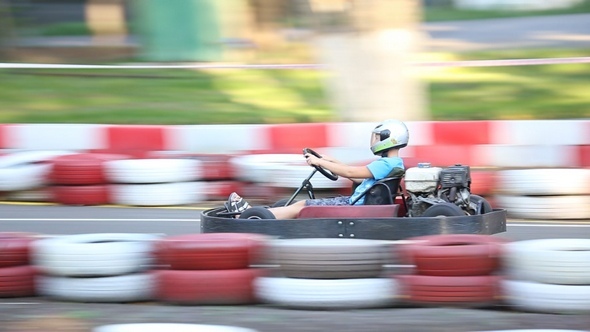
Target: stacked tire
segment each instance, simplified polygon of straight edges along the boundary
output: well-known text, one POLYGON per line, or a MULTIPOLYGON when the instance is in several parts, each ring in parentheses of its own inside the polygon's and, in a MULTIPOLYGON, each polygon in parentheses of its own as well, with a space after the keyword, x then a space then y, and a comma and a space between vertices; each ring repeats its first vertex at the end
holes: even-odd
POLYGON ((31 247, 33 260, 40 273, 37 279, 37 289, 39 294, 45 297, 77 302, 100 302, 121 303, 153 300, 155 288, 154 275, 150 272, 153 268, 153 259, 154 243, 160 237, 147 234, 117 233, 107 234, 97 233, 95 234, 63 235, 35 241, 31 247))
POLYGON ((266 270, 256 266, 259 262, 267 240, 267 236, 243 233, 201 233, 166 237, 159 240, 156 245, 155 257, 159 268, 154 271, 157 286, 156 300, 170 304, 183 305, 226 305, 253 304, 258 302, 254 293, 254 281, 265 274, 266 270))
POLYGON ((262 302, 277 306, 307 309, 343 309, 387 307, 396 303, 398 296, 397 282, 391 278, 384 277, 384 267, 390 260, 390 244, 384 241, 353 239, 333 239, 314 238, 310 239, 297 239, 273 240, 269 245, 269 253, 266 263, 274 268, 272 276, 259 278, 256 282, 256 293, 262 302))
POLYGON ((0 191, 3 195, 5 200, 14 201, 51 201, 51 196, 47 189, 47 187, 50 182, 49 177, 51 170, 53 159, 65 155, 72 154, 72 152, 62 151, 18 151, 0 156, 0 191))
POLYGON ((485 235, 463 234, 446 234, 417 237, 413 238, 408 241, 397 245, 395 249, 400 261, 414 266, 413 273, 404 275, 394 275, 400 284, 402 296, 407 303, 413 305, 441 306, 482 307, 495 305, 501 301, 500 283, 503 277, 499 274, 501 270, 501 257, 504 241, 496 237, 485 235))
POLYGON ((539 239, 513 242, 506 245, 504 256, 504 264, 507 276, 502 284, 507 302, 517 310, 551 313, 570 314, 590 314, 590 239, 539 239))
POLYGON ((78 153, 57 157, 52 162, 52 168, 50 174, 50 189, 53 202, 68 205, 98 205, 109 204, 111 201, 108 181, 106 177, 104 164, 108 161, 128 159, 126 155, 91 153, 78 153))
POLYGON ((28 297, 36 295, 35 278, 37 274, 37 269, 30 263, 30 246, 38 238, 32 234, 24 233, 0 233, 0 298, 19 297, 28 297))
POLYGON ((498 190, 495 200, 498 206, 507 209, 509 216, 514 218, 531 219, 552 220, 556 219, 585 220, 590 218, 590 169, 575 168, 571 169, 559 168, 551 169, 530 169, 504 170, 498 172, 498 190))
POLYGON ((168 151, 156 151, 149 154, 149 158, 180 159, 198 160, 201 164, 202 173, 200 179, 203 183, 205 194, 203 199, 208 201, 225 200, 233 192, 242 192, 241 182, 235 180, 234 170, 229 162, 234 156, 226 154, 196 154, 168 151))
MULTIPOLYGON (((258 199, 268 199, 268 197, 284 197, 293 193, 293 191, 301 186, 303 180, 309 176, 313 170, 305 162, 305 160, 301 154, 287 154, 255 154, 238 156, 231 158, 230 163, 235 172, 236 179, 243 182, 244 195, 258 199)), ((350 182, 344 178, 340 178, 336 181, 330 180, 318 173, 313 177, 312 181, 314 190, 331 192, 335 190, 339 191, 350 188, 350 182)))
POLYGON ((202 176, 202 166, 200 161, 185 159, 157 159, 134 159, 109 161, 105 164, 107 177, 111 185, 110 189, 113 203, 121 205, 136 206, 170 206, 189 205, 204 201, 205 197, 205 189, 203 183, 198 181, 202 176))

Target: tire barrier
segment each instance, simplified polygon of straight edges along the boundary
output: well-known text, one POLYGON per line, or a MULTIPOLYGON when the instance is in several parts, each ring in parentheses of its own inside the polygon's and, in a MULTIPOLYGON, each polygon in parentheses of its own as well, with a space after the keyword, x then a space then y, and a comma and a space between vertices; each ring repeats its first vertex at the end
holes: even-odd
POLYGON ((396 248, 400 260, 405 263, 414 265, 415 274, 431 276, 475 276, 488 275, 496 272, 500 267, 503 245, 505 241, 500 238, 491 236, 470 234, 454 234, 452 235, 437 235, 418 237, 410 239, 396 248))
POLYGON ((109 187, 104 165, 107 161, 127 159, 131 157, 124 155, 92 153, 78 153, 59 157, 52 159, 52 167, 49 175, 51 199, 54 202, 67 205, 98 205, 109 204, 111 201, 109 187))
POLYGON ((25 233, 0 233, 0 298, 19 297, 26 297, 36 295, 35 279, 37 275, 37 269, 30 263, 30 246, 36 239, 35 234, 25 233))
POLYGON ((504 262, 506 273, 506 278, 502 283, 507 302, 517 310, 534 311, 554 313, 590 313, 590 239, 544 239, 540 240, 529 240, 510 243, 505 246, 504 262))
POLYGON ((398 296, 398 286, 395 279, 389 278, 334 279, 317 279, 270 277, 263 277, 256 280, 256 293, 262 302, 282 307, 301 309, 354 309, 388 307, 396 303, 398 296))
POLYGON ((131 302, 152 300, 155 292, 155 276, 150 272, 153 268, 154 259, 153 255, 154 243, 159 237, 154 235, 117 233, 107 234, 98 233, 94 234, 67 235, 37 240, 31 244, 31 253, 32 259, 40 274, 37 279, 38 292, 43 296, 65 300, 85 302, 131 302))
POLYGON ((451 277, 439 276, 417 275, 402 275, 395 277, 399 282, 402 289, 402 294, 408 303, 422 305, 450 305, 466 307, 485 307, 492 306, 499 303, 501 294, 500 289, 501 276, 493 275, 471 276, 455 276, 451 277))
POLYGON ((501 301, 500 283, 502 278, 498 273, 501 267, 502 249, 505 241, 494 236, 467 234, 449 234, 418 237, 413 238, 395 247, 401 262, 414 265, 413 274, 393 276, 399 281, 402 295, 407 303, 421 305, 434 305, 439 304, 475 307, 490 306, 501 301))
POLYGON ((554 169, 536 169, 502 170, 497 173, 498 183, 495 200, 498 205, 506 208, 509 216, 526 219, 590 219, 590 168, 580 169, 552 168, 554 169))
MULTIPOLYGON (((143 151, 140 156, 136 153, 115 153, 100 149, 92 152, 46 151, 21 151, 11 150, 0 156, 0 190, 5 201, 51 202, 68 205, 100 205, 113 204, 129 206, 185 206, 211 201, 223 201, 232 192, 236 191, 262 205, 274 203, 277 197, 289 197, 310 173, 310 168, 305 164, 301 154, 203 154, 178 151, 143 151)), ((590 169, 585 161, 586 168, 533 168, 517 169, 473 167, 471 191, 491 202, 493 207, 506 209, 510 218, 550 220, 590 220, 590 169)), ((350 194, 350 186, 346 179, 331 181, 316 174, 311 182, 321 197, 350 194)), ((438 135, 447 135, 446 142, 464 148, 469 145, 458 145, 459 138, 452 138, 456 125, 446 129, 437 122, 434 139, 441 141, 438 135)), ((412 156, 417 150, 410 147, 405 157, 410 167, 413 160, 428 160, 427 156, 412 156)), ((579 160, 590 160, 589 148, 575 153, 579 160)), ((358 157, 349 156, 349 162, 366 160, 366 156, 356 152, 358 157)), ((528 147, 527 137, 518 137, 514 140, 523 141, 521 147, 528 147)), ((485 140, 474 134, 470 134, 474 140, 483 144, 485 140)), ((425 148, 428 142, 417 141, 417 147, 425 148)), ((564 144, 571 144, 572 138, 562 138, 564 144)), ((483 132, 489 131, 489 124, 482 127, 483 132)), ((346 151, 358 151, 355 147, 346 151)), ((502 124, 508 127, 516 124, 502 124)), ((446 156, 453 153, 445 152, 446 156)))
POLYGON ((249 305, 266 304, 282 307, 304 309, 349 309, 391 307, 401 304, 424 306, 490 307, 497 305, 515 310, 559 314, 590 314, 590 239, 545 239, 510 242, 489 235, 439 235, 419 237, 397 243, 375 240, 347 239, 305 239, 277 240, 263 235, 240 233, 207 233, 164 237, 146 234, 85 234, 49 237, 28 233, 0 233, 0 297, 21 297, 42 296, 65 301, 119 303, 150 301, 183 305, 249 305), (385 268, 397 258, 399 263, 412 265, 412 269, 390 272, 385 268))
POLYGON ((268 264, 275 267, 273 276, 258 278, 256 282, 256 292, 261 301, 273 305, 307 309, 319 308, 328 309, 346 309, 391 306, 397 301, 397 280, 383 276, 384 266, 390 259, 390 245, 384 241, 353 239, 318 239, 300 239, 274 240, 269 243, 268 264))
POLYGON ((15 152, 5 155, 0 156, 0 192, 11 192, 37 189, 49 185, 49 174, 51 170, 51 162, 54 158, 69 154, 72 152, 56 151, 27 151, 25 152, 15 152))
POLYGON ((267 273, 264 269, 253 267, 261 258, 266 240, 265 236, 243 233, 205 233, 166 237, 158 241, 155 248, 155 256, 157 260, 159 269, 154 271, 157 282, 157 292, 156 299, 165 303, 188 305, 227 305, 252 304, 257 302, 254 290, 254 283, 257 278, 262 277, 267 273))
POLYGON ((292 239, 288 240, 274 240, 269 245, 268 265, 276 266, 275 273, 281 277, 294 278, 331 279, 376 278, 382 276, 383 266, 391 261, 389 253, 390 244, 384 241, 353 239, 292 239))

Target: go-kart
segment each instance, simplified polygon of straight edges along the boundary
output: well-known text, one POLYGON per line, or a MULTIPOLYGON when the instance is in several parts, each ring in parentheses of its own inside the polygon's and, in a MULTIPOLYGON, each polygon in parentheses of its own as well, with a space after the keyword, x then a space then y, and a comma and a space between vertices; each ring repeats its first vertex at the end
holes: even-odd
MULTIPOLYGON (((425 162, 406 170, 397 167, 386 178, 379 180, 372 186, 363 192, 364 204, 355 205, 358 198, 348 206, 305 206, 295 219, 277 220, 267 206, 254 206, 240 213, 229 212, 226 206, 203 211, 201 215, 201 229, 203 233, 225 232, 254 233, 264 234, 281 238, 351 238, 397 240, 418 236, 440 234, 494 234, 506 231, 506 209, 494 209, 485 198, 470 193, 471 178, 469 166, 455 165, 446 168, 432 167, 425 162)), ((313 170, 296 191, 288 198, 275 202, 271 207, 291 205, 304 189, 310 198, 315 198, 313 186, 310 180, 318 172, 334 182, 339 177, 326 169, 318 166, 313 166, 313 170)), ((310 153, 320 158, 320 154, 306 147, 303 154, 310 153)))

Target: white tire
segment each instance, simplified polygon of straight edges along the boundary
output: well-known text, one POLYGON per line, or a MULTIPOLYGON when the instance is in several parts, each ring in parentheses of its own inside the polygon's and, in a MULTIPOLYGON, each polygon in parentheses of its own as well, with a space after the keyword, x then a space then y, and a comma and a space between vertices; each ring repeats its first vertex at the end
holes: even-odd
POLYGON ((153 300, 155 298, 156 286, 155 275, 148 273, 144 274, 133 274, 118 276, 87 278, 55 277, 56 276, 39 276, 37 279, 37 286, 39 294, 46 297, 72 301, 85 302, 109 302, 113 303, 124 302, 132 302, 153 300))
POLYGON ((258 332, 255 330, 245 328, 229 326, 213 325, 191 324, 161 323, 139 323, 137 324, 121 324, 100 326, 93 329, 92 332, 168 332, 166 331, 173 332, 258 332))
POLYGON ((532 240, 512 242, 504 245, 503 263, 507 273, 510 278, 544 283, 565 284, 590 285, 590 239, 541 239, 539 240, 532 240))
MULTIPOLYGON (((288 165, 306 165, 305 160, 302 154, 255 154, 235 157, 230 160, 230 163, 235 171, 235 175, 238 180, 257 183, 269 183, 273 181, 272 176, 273 171, 280 167, 288 165)), ((309 172, 313 171, 308 165, 309 172)), ((299 180, 302 181, 303 177, 299 180)))
POLYGON ((64 155, 74 154, 76 152, 62 151, 14 151, 9 154, 0 156, 0 168, 3 168, 19 166, 34 164, 45 163, 49 163, 54 158, 64 155))
POLYGON ((498 180, 497 191, 509 195, 590 195, 590 169, 567 169, 559 168, 557 169, 535 169, 509 170, 499 171, 497 176, 498 180))
POLYGON ((198 203, 206 200, 206 184, 203 182, 177 182, 175 183, 141 184, 119 184, 110 186, 111 200, 114 204, 133 206, 169 206, 188 205, 198 203))
POLYGON ((547 220, 556 219, 590 219, 590 195, 568 196, 517 196, 499 195, 494 197, 495 205, 499 208, 503 208, 507 210, 508 216, 514 218, 547 220))
POLYGON ((258 298, 263 302, 280 306, 299 308, 349 309, 358 308, 386 307, 395 304, 399 295, 398 285, 395 279, 391 278, 341 279, 329 279, 325 280, 315 279, 279 278, 264 277, 255 279, 255 292, 258 298))
POLYGON ((31 255, 34 263, 42 273, 59 276, 109 276, 127 274, 146 270, 152 267, 154 245, 159 236, 144 234, 130 234, 120 233, 107 234, 98 233, 94 234, 65 235, 35 241, 31 246, 31 255))
MULTIPOLYGON (((269 184, 271 187, 284 188, 299 188, 301 185, 303 180, 307 178, 314 169, 306 165, 299 166, 285 165, 281 165, 270 171, 269 184)), ((314 189, 330 189, 351 187, 351 181, 345 178, 340 177, 335 181, 330 180, 320 173, 318 171, 311 180, 314 189)))
POLYGON ((563 314, 575 314, 590 313, 590 285, 581 286, 579 285, 560 285, 548 284, 524 281, 506 280, 501 282, 505 301, 516 309, 527 311, 563 314))
POLYGON ((389 243, 385 241, 357 239, 338 239, 310 238, 308 239, 297 239, 275 240, 268 243, 269 257, 269 264, 278 266, 281 275, 287 277, 315 279, 375 278, 381 275, 385 264, 391 262, 393 249, 389 243))
POLYGON ((51 169, 51 164, 28 164, 6 168, 0 168, 0 191, 20 191, 40 188, 48 184, 48 176, 51 169))
POLYGON ((115 160, 104 162, 106 176, 109 181, 113 183, 156 183, 183 182, 199 180, 202 174, 201 166, 202 162, 198 160, 186 159, 128 159, 124 160, 115 160))

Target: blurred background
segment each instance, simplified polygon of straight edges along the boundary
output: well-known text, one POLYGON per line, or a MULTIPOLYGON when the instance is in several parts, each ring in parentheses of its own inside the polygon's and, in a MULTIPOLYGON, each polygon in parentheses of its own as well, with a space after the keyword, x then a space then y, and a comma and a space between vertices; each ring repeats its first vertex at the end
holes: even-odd
POLYGON ((571 119, 588 118, 590 114, 590 96, 585 92, 590 78, 590 67, 587 63, 489 67, 463 67, 435 64, 444 61, 586 57, 590 48, 590 0, 406 0, 402 1, 370 0, 0 0, 0 61, 11 63, 72 64, 208 64, 208 69, 151 68, 147 69, 125 69, 0 68, 0 123, 206 124, 211 123, 282 123, 350 121, 377 121, 390 117, 408 120, 571 119), (227 64, 313 64, 321 68, 278 69, 224 68, 215 67, 227 64))

